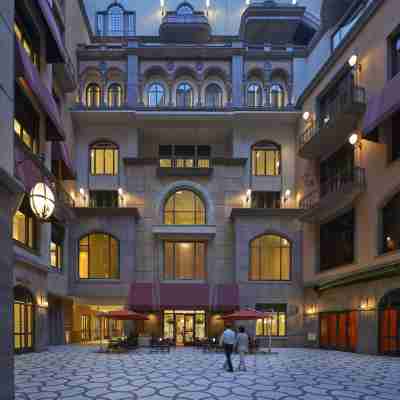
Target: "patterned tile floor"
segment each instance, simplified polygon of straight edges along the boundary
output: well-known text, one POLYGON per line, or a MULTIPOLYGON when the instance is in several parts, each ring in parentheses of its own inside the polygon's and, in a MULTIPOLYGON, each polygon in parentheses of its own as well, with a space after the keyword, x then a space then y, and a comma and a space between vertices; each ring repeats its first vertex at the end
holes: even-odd
MULTIPOLYGON (((400 359, 385 357, 377 357, 330 351, 298 349, 276 349, 277 354, 252 356, 247 357, 248 370, 244 372, 227 373, 222 368, 224 354, 205 354, 195 349, 177 349, 168 354, 150 354, 147 349, 127 354, 99 354, 94 347, 63 346, 50 348, 48 352, 23 355, 16 357, 16 400, 23 400, 94 400, 169 400, 205 400, 209 399, 244 400, 276 399, 283 400, 400 400, 400 359)), ((236 355, 233 361, 237 367, 238 360, 236 355)))

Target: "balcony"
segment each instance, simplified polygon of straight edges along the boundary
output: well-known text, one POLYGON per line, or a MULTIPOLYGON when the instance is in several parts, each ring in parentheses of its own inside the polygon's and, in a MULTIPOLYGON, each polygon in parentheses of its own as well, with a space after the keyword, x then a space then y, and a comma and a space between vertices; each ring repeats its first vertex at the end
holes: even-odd
POLYGON ((343 171, 322 184, 319 189, 313 191, 305 196, 300 202, 300 208, 304 210, 300 218, 303 222, 318 223, 344 209, 351 206, 360 194, 364 192, 366 186, 365 171, 363 168, 356 167, 350 171, 343 171))
POLYGON ((365 112, 366 106, 366 96, 365 89, 354 85, 348 85, 341 87, 336 96, 326 109, 323 116, 321 115, 317 123, 313 123, 298 137, 298 152, 300 157, 311 159, 317 159, 344 143, 347 139, 356 125, 361 115, 365 112))
POLYGON ((163 18, 159 31, 159 34, 162 41, 172 43, 176 42, 183 43, 181 42, 194 43, 205 43, 209 41, 211 33, 211 28, 206 15, 202 12, 194 12, 190 14, 178 14, 175 12, 168 12, 163 18))
POLYGON ((157 169, 157 175, 160 177, 172 176, 179 177, 191 177, 195 176, 202 177, 207 177, 211 175, 213 170, 211 166, 211 160, 208 158, 172 158, 168 159, 159 159, 159 166, 157 169))

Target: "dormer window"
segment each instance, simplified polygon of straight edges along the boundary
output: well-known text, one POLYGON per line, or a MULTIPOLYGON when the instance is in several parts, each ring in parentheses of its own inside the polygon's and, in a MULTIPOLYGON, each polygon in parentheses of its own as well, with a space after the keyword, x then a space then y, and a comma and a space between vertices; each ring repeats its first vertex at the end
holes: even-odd
POLYGON ((96 34, 100 36, 113 36, 117 37, 128 36, 135 36, 135 12, 127 11, 123 8, 121 4, 117 3, 113 3, 113 4, 109 6, 107 10, 101 11, 96 14, 96 34))
POLYGON ((177 9, 176 13, 178 14, 176 15, 192 15, 194 12, 194 10, 192 6, 188 3, 182 3, 177 9))

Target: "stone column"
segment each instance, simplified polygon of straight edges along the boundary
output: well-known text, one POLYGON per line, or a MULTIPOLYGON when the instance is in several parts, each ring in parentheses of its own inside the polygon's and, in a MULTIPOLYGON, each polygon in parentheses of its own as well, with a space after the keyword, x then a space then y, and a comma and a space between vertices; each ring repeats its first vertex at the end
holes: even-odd
MULTIPOLYGON (((131 107, 135 107, 141 100, 139 97, 138 89, 139 81, 139 59, 137 55, 133 54, 128 54, 127 61, 127 95, 126 97, 127 101, 127 105, 131 107)), ((137 42, 129 42, 128 45, 128 49, 137 47, 137 42)))
POLYGON ((243 105, 243 97, 242 93, 243 81, 244 70, 243 55, 234 55, 232 58, 232 105, 235 107, 239 107, 243 105))

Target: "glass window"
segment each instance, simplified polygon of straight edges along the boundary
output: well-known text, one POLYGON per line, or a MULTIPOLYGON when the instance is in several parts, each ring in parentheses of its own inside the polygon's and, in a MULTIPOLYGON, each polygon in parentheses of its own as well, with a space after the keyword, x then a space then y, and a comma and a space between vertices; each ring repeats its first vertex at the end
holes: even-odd
POLYGON ((159 145, 159 164, 161 168, 210 168, 211 147, 207 145, 159 145))
POLYGON ((108 14, 109 28, 109 35, 112 36, 123 36, 123 17, 124 15, 123 11, 120 6, 112 6, 114 7, 110 7, 108 14))
POLYGON ((392 73, 392 77, 393 77, 398 73, 400 72, 400 34, 398 34, 392 41, 392 56, 393 64, 392 73))
POLYGON ((400 249, 400 193, 397 193, 386 205, 382 211, 382 221, 383 235, 382 239, 383 245, 382 252, 384 253, 400 249))
POLYGON ((177 14, 180 15, 189 15, 193 14, 193 7, 188 3, 182 3, 177 9, 177 14))
POLYGON ((283 108, 284 106, 284 92, 283 88, 279 85, 277 84, 273 84, 275 85, 272 85, 269 92, 270 96, 270 106, 273 108, 283 108))
POLYGON ((117 83, 114 83, 109 86, 108 91, 108 106, 111 107, 121 107, 123 103, 122 89, 121 85, 117 83))
POLYGON ((263 312, 272 311, 272 318, 261 319, 257 320, 256 327, 256 336, 286 336, 286 326, 287 314, 286 310, 287 308, 286 304, 257 304, 256 309, 263 312))
POLYGON ((252 172, 253 176, 276 176, 280 175, 281 159, 280 150, 277 145, 271 144, 266 144, 264 145, 257 145, 252 148, 252 172))
POLYGON ((117 147, 115 144, 107 142, 103 142, 101 143, 97 143, 92 146, 90 152, 91 175, 111 175, 116 176, 119 172, 119 152, 117 147))
POLYGON ((95 83, 91 83, 87 86, 86 91, 86 106, 88 107, 92 107, 96 108, 100 107, 101 101, 101 90, 99 85, 95 83))
POLYGON ((50 267, 55 270, 61 271, 62 267, 62 258, 63 254, 62 253, 64 238, 64 228, 60 225, 52 222, 51 229, 50 255, 50 267))
POLYGON ((163 106, 165 103, 165 92, 164 88, 161 84, 157 83, 155 83, 150 85, 148 92, 148 105, 151 106, 163 106))
POLYGON ((205 280, 205 242, 164 242, 164 279, 169 280, 205 280))
POLYGON ((247 91, 247 105, 250 107, 257 107, 262 106, 262 89, 260 85, 258 84, 253 83, 248 86, 247 91))
POLYGON ((191 85, 187 83, 182 83, 178 85, 176 95, 176 102, 178 107, 192 107, 194 98, 193 90, 191 85))
POLYGON ((17 353, 33 351, 33 341, 34 319, 34 303, 32 294, 25 288, 21 286, 14 287, 14 303, 13 307, 14 325, 14 351, 17 353))
POLYGON ((79 275, 80 279, 119 279, 119 244, 117 240, 108 234, 98 233, 94 233, 82 238, 79 242, 79 275))
POLYGON ((38 225, 37 221, 32 212, 27 198, 25 198, 19 210, 14 214, 13 219, 12 235, 13 239, 32 249, 37 249, 37 235, 38 225))
POLYGON ((206 105, 207 107, 218 108, 222 107, 223 98, 223 94, 222 90, 219 85, 215 84, 210 84, 206 89, 206 105))
POLYGON ((97 190, 95 191, 90 191, 90 201, 89 203, 91 208, 115 208, 119 207, 119 196, 118 191, 114 191, 108 190, 107 191, 101 190, 97 190))
POLYGON ((291 252, 291 246, 289 241, 279 236, 273 235, 264 235, 251 241, 250 246, 250 263, 249 280, 290 280, 291 252))
POLYGON ((205 205, 199 196, 190 190, 179 190, 172 194, 166 201, 164 209, 164 224, 171 225, 201 225, 206 223, 205 205))
POLYGON ((268 208, 277 209, 281 208, 281 192, 268 192, 252 191, 251 196, 251 207, 261 209, 268 208))

